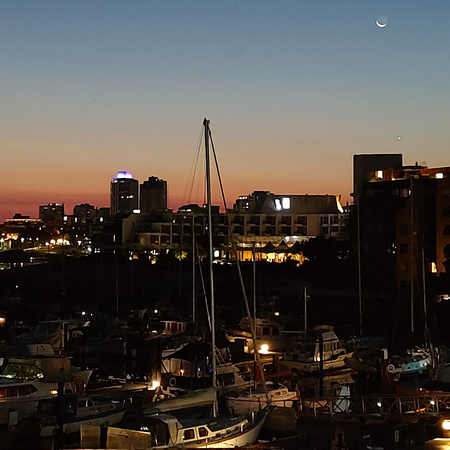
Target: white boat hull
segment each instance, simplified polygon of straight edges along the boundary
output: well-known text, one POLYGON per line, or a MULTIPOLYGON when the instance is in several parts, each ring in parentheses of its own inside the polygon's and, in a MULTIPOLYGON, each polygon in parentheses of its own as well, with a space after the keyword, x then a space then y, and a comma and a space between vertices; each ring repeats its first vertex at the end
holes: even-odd
POLYGON ((388 372, 392 375, 398 374, 401 376, 412 376, 421 375, 427 373, 428 367, 432 364, 432 360, 431 355, 419 359, 408 361, 400 365, 388 364, 388 372))
MULTIPOLYGON (((320 371, 320 363, 316 361, 304 361, 298 360, 296 361, 283 359, 282 364, 291 370, 294 369, 300 372, 308 373, 312 373, 320 371)), ((347 353, 345 354, 340 354, 337 358, 323 361, 323 370, 329 370, 338 369, 346 367, 345 359, 351 357, 353 353, 347 353)))
MULTIPOLYGON (((241 399, 230 399, 227 401, 227 405, 230 411, 234 412, 236 414, 241 415, 248 414, 252 412, 256 412, 261 410, 267 406, 267 400, 264 398, 255 398, 247 400, 241 399)), ((283 407, 292 408, 294 399, 290 398, 288 399, 275 401, 271 401, 270 405, 278 407, 283 407)))
POLYGON ((252 428, 242 432, 234 436, 229 438, 225 438, 221 439, 216 442, 210 442, 198 445, 194 445, 194 447, 203 448, 227 448, 242 447, 250 445, 256 443, 262 427, 264 423, 264 420, 262 420, 252 428))
MULTIPOLYGON (((161 445, 155 445, 151 432, 146 432, 134 430, 109 427, 107 433, 107 448, 116 448, 133 450, 138 447, 156 450, 178 447, 195 448, 231 448, 248 446, 256 443, 262 427, 268 414, 268 410, 261 413, 257 421, 251 424, 246 419, 240 420, 236 420, 234 424, 229 423, 225 428, 210 430, 210 434, 201 437, 197 434, 198 430, 196 430, 192 439, 183 439, 186 430, 194 428, 177 429, 177 439, 171 439, 168 443, 161 445)), ((80 434, 88 436, 96 434, 95 430, 91 431, 86 429, 80 434)), ((197 425, 198 429, 203 428, 207 425, 197 425)))

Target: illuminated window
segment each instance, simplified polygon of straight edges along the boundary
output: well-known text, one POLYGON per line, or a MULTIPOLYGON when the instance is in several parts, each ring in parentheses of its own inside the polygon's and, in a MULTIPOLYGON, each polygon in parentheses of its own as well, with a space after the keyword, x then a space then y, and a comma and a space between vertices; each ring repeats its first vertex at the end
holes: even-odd
POLYGON ((284 197, 282 200, 282 208, 285 209, 290 209, 290 198, 288 197, 284 197))
POLYGON ((278 212, 279 211, 282 209, 282 205, 280 199, 275 199, 275 208, 278 212))
POLYGON ((381 179, 383 178, 383 172, 382 170, 378 170, 377 172, 376 170, 376 178, 381 179))
POLYGON ((443 179, 443 173, 436 173, 435 177, 437 178, 435 179, 443 179))

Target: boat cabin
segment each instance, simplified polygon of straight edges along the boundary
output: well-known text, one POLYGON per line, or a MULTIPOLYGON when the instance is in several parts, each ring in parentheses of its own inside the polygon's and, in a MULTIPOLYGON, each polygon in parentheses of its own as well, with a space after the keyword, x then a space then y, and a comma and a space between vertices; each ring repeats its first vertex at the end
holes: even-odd
POLYGON ((322 352, 323 356, 323 361, 334 359, 339 356, 346 353, 334 331, 332 326, 323 325, 314 327, 313 331, 294 341, 293 344, 292 360, 315 362, 320 362, 322 352))
MULTIPOLYGON (((268 319, 257 318, 255 323, 256 327, 256 338, 259 351, 264 353, 276 351, 281 351, 285 350, 286 341, 285 336, 282 335, 282 330, 280 324, 268 319)), ((249 318, 245 317, 240 321, 238 330, 230 330, 227 334, 227 339, 231 342, 242 342, 244 351, 246 353, 253 353, 254 347, 249 318)))
POLYGON ((170 414, 163 413, 151 416, 145 416, 138 426, 139 430, 128 430, 110 427, 108 429, 108 437, 107 448, 125 448, 120 446, 121 442, 128 444, 131 440, 137 441, 138 439, 142 442, 145 438, 144 433, 148 435, 147 442, 149 441, 152 448, 171 446, 181 446, 186 447, 204 445, 209 442, 218 442, 244 430, 244 428, 248 423, 247 419, 242 420, 238 417, 228 418, 228 423, 224 426, 223 419, 219 422, 211 422, 193 419, 179 419, 170 414))
POLYGON ((169 320, 165 320, 167 321, 161 321, 161 322, 163 326, 163 334, 176 335, 184 333, 186 330, 186 322, 169 320))

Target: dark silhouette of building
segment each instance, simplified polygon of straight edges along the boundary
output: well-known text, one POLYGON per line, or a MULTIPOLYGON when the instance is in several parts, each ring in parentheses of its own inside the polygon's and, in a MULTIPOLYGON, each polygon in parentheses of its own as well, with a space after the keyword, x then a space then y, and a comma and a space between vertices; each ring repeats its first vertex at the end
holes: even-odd
POLYGON ((39 217, 44 223, 54 227, 62 227, 64 220, 64 204, 61 205, 57 203, 49 203, 51 204, 43 205, 39 206, 39 217))
POLYGON ((148 178, 148 180, 143 182, 140 186, 140 209, 142 213, 149 213, 157 211, 163 211, 167 210, 167 182, 154 176, 148 178))
MULTIPOLYGON (((429 168, 418 165, 397 167, 390 168, 373 166, 364 176, 360 174, 359 180, 367 180, 355 188, 357 204, 353 212, 352 222, 357 233, 353 233, 355 249, 359 243, 362 292, 368 293, 380 293, 392 298, 398 299, 398 314, 411 321, 411 330, 423 329, 424 312, 427 302, 437 294, 437 277, 445 273, 449 263, 447 259, 450 255, 450 167, 440 168, 429 168)), ((362 160, 357 157, 367 155, 355 155, 354 162, 362 160)), ((387 159, 379 158, 384 166, 387 159)), ((360 165, 359 169, 368 165, 360 165)))
POLYGON ((369 181, 368 175, 376 171, 381 171, 384 169, 393 169, 402 167, 402 154, 358 154, 353 156, 353 195, 355 199, 355 203, 357 203, 362 187, 369 181))
POLYGON ((73 213, 76 223, 81 224, 90 224, 96 217, 97 213, 97 209, 92 205, 85 203, 74 206, 73 213))

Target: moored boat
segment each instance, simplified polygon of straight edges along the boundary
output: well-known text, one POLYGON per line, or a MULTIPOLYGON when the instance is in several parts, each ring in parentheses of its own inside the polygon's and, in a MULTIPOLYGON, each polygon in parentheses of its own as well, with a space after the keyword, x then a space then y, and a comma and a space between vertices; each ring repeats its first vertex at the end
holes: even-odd
MULTIPOLYGON (((264 350, 265 352, 270 351, 282 351, 286 350, 286 336, 282 334, 282 328, 278 323, 268 319, 256 318, 255 321, 255 332, 258 349, 258 351, 264 350)), ((244 317, 239 324, 239 329, 233 330, 229 330, 226 334, 227 339, 232 342, 242 341, 244 352, 249 353, 253 353, 255 347, 250 326, 250 321, 248 317, 244 317)))
MULTIPOLYGON (((200 448, 229 448, 242 447, 255 443, 257 439, 268 413, 268 408, 249 418, 241 416, 222 417, 211 419, 181 418, 167 413, 144 416, 134 429, 125 428, 108 427, 106 448, 132 449, 137 448, 161 449, 177 447, 200 448)), ((81 447, 99 448, 92 441, 92 435, 99 435, 98 427, 82 427, 81 434, 81 447)))
POLYGON ((294 402, 299 400, 299 391, 290 391, 286 386, 280 385, 274 385, 270 382, 266 393, 262 386, 258 386, 255 388, 248 388, 240 392, 231 392, 227 394, 227 406, 229 410, 237 414, 248 414, 255 411, 260 411, 268 405, 279 407, 285 407, 289 408, 293 406, 294 402))
POLYGON ((390 355, 387 348, 374 348, 358 347, 351 357, 346 358, 345 362, 348 367, 359 372, 374 373, 381 372, 386 373, 392 377, 402 377, 415 376, 427 374, 429 368, 433 362, 432 354, 424 349, 418 348, 406 351, 404 355, 400 355, 396 354, 390 355))
POLYGON ((292 349, 283 359, 282 364, 292 370, 301 373, 311 373, 323 370, 339 369, 345 366, 345 359, 351 357, 353 351, 347 351, 341 344, 332 326, 324 325, 315 326, 312 332, 303 333, 296 339, 292 341, 292 349))
POLYGON ((32 416, 39 421, 41 428, 41 437, 53 436, 54 430, 59 429, 62 434, 68 434, 80 432, 80 428, 82 424, 87 425, 107 426, 119 423, 123 419, 125 411, 121 404, 109 401, 96 401, 85 395, 67 395, 57 397, 53 399, 47 399, 39 401, 37 412, 32 416))
POLYGON ((414 376, 426 374, 430 365, 432 364, 432 354, 421 348, 416 348, 414 349, 408 350, 404 356, 394 355, 389 358, 389 363, 387 366, 387 370, 389 374, 394 375, 398 374, 402 377, 409 376, 414 376))
POLYGON ((16 416, 13 421, 17 421, 37 411, 39 401, 43 399, 51 399, 62 393, 71 393, 84 390, 87 384, 92 371, 82 371, 72 367, 69 358, 54 355, 53 351, 48 351, 42 345, 38 346, 33 345, 29 350, 34 356, 8 357, 0 376, 0 425, 5 425, 11 420, 10 415, 11 410, 16 416))
POLYGON ((144 415, 178 410, 192 407, 207 406, 211 405, 216 399, 216 391, 211 387, 204 389, 191 391, 179 390, 175 391, 171 390, 157 390, 154 396, 153 401, 142 405, 142 411, 144 415))

